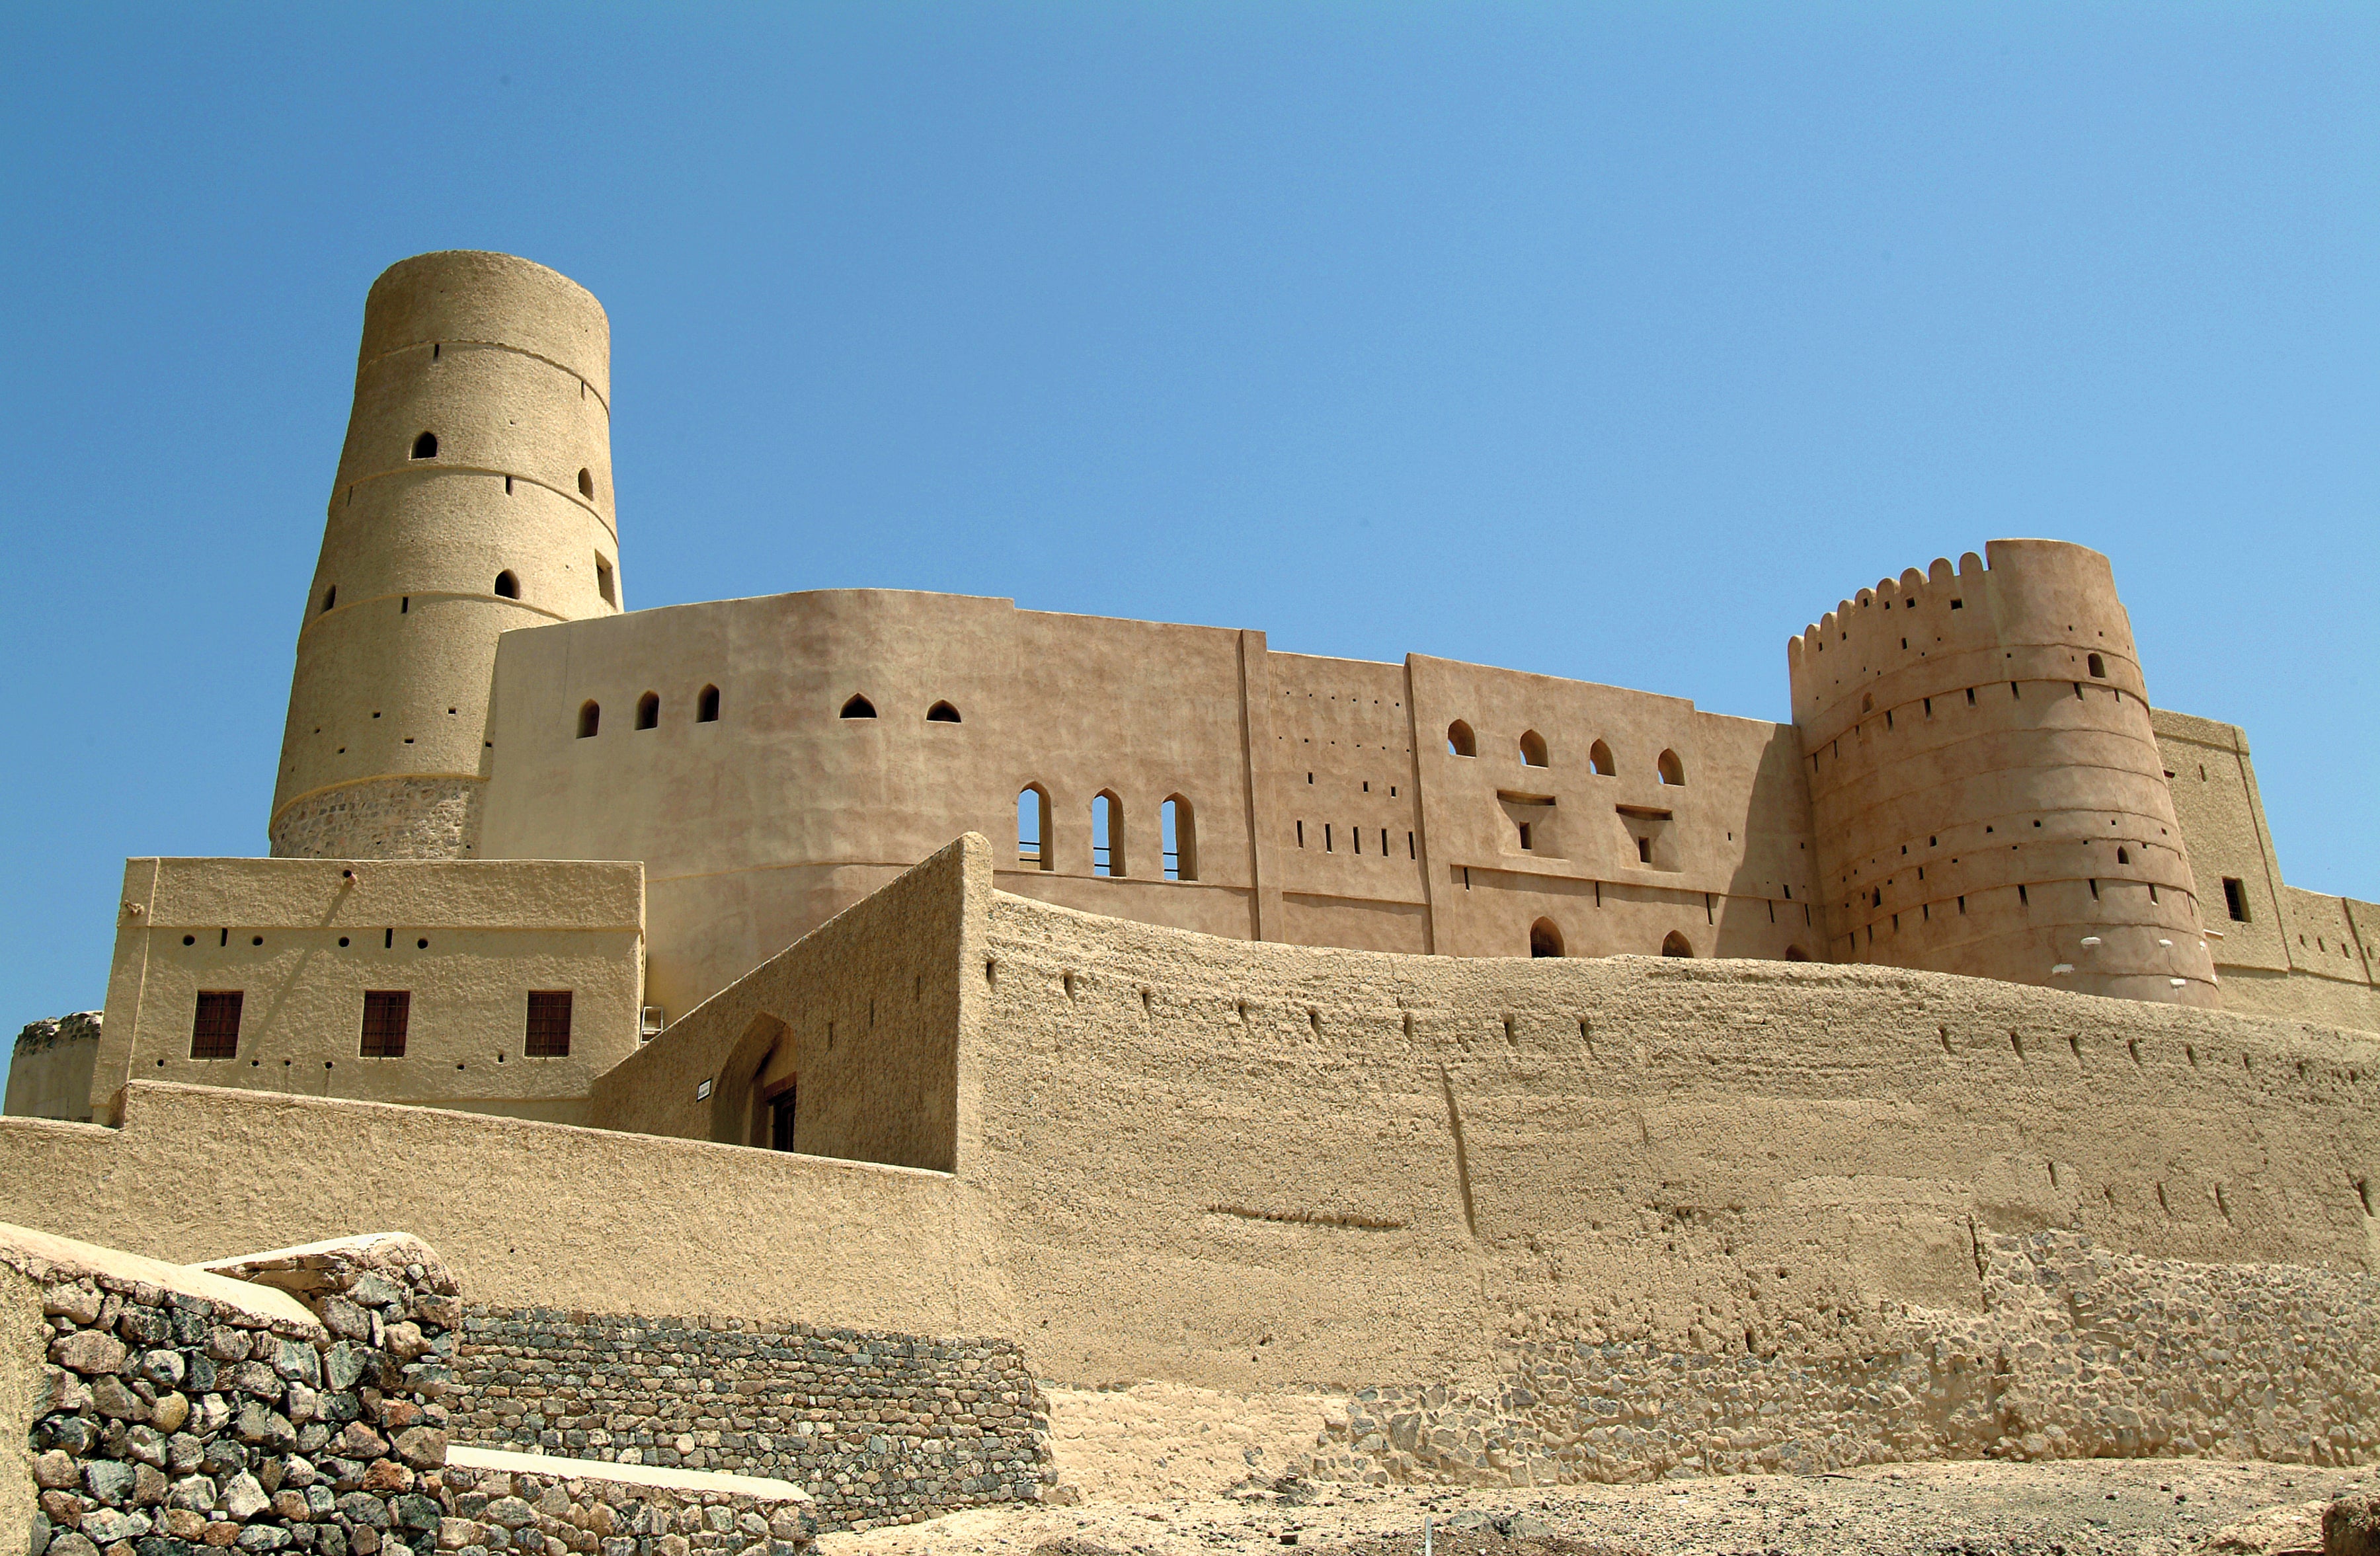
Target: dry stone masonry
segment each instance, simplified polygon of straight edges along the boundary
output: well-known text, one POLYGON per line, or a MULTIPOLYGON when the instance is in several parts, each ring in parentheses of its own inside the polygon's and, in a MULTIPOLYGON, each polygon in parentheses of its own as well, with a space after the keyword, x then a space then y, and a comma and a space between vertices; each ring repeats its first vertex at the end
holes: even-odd
POLYGON ((1671 1474, 1832 1471, 1857 1465, 1929 1459, 2208 1456, 2335 1465, 2372 1463, 2380 1448, 2380 1282, 2367 1275, 2308 1268, 2187 1264, 2108 1252, 2080 1233, 1982 1235, 1985 1310, 1979 1316, 1911 1307, 1845 1316, 1840 1332, 1754 1336, 1751 1350, 1682 1352, 1639 1339, 1537 1338, 1522 1342, 1501 1387, 1484 1392, 1434 1386, 1362 1390, 1323 1438, 1305 1472, 1318 1478, 1491 1485, 1641 1480, 1671 1474))
POLYGON ((42 1283, 49 1363, 30 1436, 39 1496, 30 1556, 189 1556, 202 1549, 373 1556, 402 1547, 415 1556, 434 1556, 443 1508, 437 1471, 446 1453, 449 1336, 459 1317, 452 1281, 421 1244, 398 1237, 278 1257, 277 1281, 315 1309, 320 1321, 281 1319, 155 1284, 20 1261, 18 1268, 42 1283))
POLYGON ((812 1496, 821 1528, 906 1522, 966 1506, 1038 1498, 1048 1460, 1048 1407, 1018 1347, 1002 1340, 946 1340, 726 1319, 644 1319, 533 1309, 468 1310, 455 1360, 461 1389, 455 1430, 472 1442, 585 1458, 771 1476, 790 1480, 812 1496))
POLYGON ((450 1465, 441 1473, 443 1504, 449 1513, 439 1525, 439 1548, 456 1556, 503 1556, 515 1551, 581 1552, 596 1556, 793 1556, 807 1546, 814 1527, 803 1510, 783 1502, 714 1491, 634 1485, 563 1473, 542 1474, 450 1465))

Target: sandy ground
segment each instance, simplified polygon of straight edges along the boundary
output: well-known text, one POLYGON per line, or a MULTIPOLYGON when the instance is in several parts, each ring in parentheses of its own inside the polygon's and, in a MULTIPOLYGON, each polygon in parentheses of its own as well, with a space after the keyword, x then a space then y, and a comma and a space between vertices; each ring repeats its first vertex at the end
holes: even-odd
POLYGON ((910 1526, 822 1536, 820 1556, 946 1556, 959 1552, 1009 1552, 1018 1556, 1192 1556, 1293 1547, 1362 1556, 1419 1553, 1427 1516, 1439 1556, 1779 1556, 1845 1552, 1864 1556, 2173 1556, 2194 1551, 2264 1552, 2321 1545, 2309 1516, 2343 1489, 2380 1489, 2380 1472, 2206 1461, 2108 1460, 2026 1465, 1989 1462, 1898 1465, 1822 1477, 1727 1477, 1642 1486, 1483 1490, 1342 1488, 1289 1481, 1217 1500, 976 1510, 910 1526))

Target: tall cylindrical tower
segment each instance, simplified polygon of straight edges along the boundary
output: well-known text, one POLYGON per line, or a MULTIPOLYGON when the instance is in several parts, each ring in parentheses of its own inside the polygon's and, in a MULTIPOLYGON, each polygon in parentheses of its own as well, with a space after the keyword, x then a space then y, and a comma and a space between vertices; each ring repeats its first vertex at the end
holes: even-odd
POLYGON ((269 836, 274 857, 462 858, 475 854, 492 666, 498 634, 515 627, 617 613, 622 602, 609 444, 608 318, 592 295, 551 269, 497 252, 447 251, 403 260, 381 275, 368 293, 351 419, 300 635, 269 836))
POLYGON ((1989 542, 1987 565, 1971 553, 1863 590, 1789 644, 1793 708, 1811 790, 1820 888, 1828 906, 1830 958, 1981 976, 2100 994, 2209 1005, 2218 1003, 2189 863, 2155 739, 2135 649, 2107 557, 2079 545, 2021 539, 1989 542))

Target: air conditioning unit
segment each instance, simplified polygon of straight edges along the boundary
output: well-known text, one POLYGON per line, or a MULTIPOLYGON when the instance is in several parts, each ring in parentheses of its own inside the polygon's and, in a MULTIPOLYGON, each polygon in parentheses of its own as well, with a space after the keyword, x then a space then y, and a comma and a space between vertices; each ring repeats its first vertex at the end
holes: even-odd
POLYGON ((664 1008, 656 1005, 642 1006, 640 1023, 640 1040, 649 1040, 662 1032, 665 1023, 664 1008))

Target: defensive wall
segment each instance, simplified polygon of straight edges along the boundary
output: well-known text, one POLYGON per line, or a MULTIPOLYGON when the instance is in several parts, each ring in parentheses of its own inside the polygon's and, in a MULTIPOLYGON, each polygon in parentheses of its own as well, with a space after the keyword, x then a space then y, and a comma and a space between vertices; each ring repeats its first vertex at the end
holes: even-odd
POLYGON ((1993 541, 1985 561, 1969 553, 1955 574, 1946 559, 1859 592, 1789 644, 1794 709, 1813 795, 1813 831, 1830 911, 1828 960, 1880 962, 2135 998, 2213 1006, 2219 1002, 2183 833, 2175 816, 2129 626, 2106 557, 2081 546, 2041 541, 1993 541))
POLYGON ((13 1046, 7 1074, 5 1111, 6 1114, 90 1122, 92 1116, 91 1080, 103 1024, 101 1011, 88 1011, 29 1023, 19 1033, 13 1046))
POLYGON ((1458 955, 1526 955, 1541 921, 1571 955, 1659 950, 1673 934, 1696 955, 1818 956, 1806 797, 1791 726, 1709 714, 1681 699, 1414 655, 1397 665, 1271 652, 1257 632, 1020 611, 1010 601, 885 590, 828 590, 680 606, 509 633, 498 647, 483 853, 490 857, 642 859, 650 891, 650 998, 674 1017, 964 831, 1001 839, 1003 888, 1071 906, 1236 938, 1458 955), (1093 836, 1097 803, 1112 806, 1104 839, 1093 836))
MULTIPOLYGON (((850 935, 914 952, 853 966, 831 936, 799 943, 626 1062, 678 1107, 625 1134, 431 1110, 134 1083, 118 1126, 0 1123, 0 1215, 180 1258, 271 1241, 311 1212, 282 1193, 291 1161, 433 1241, 487 1307, 734 1319, 1015 1341, 1038 1377, 1054 1385, 1167 1385, 1197 1407, 1144 1423, 1144 1438, 1241 1411, 1299 1423, 1269 1440, 1322 1473, 1429 1478, 1626 1477, 1687 1465, 1811 1465, 1930 1453, 2209 1452, 2356 1459, 2373 1451, 2374 1076, 2380 1043, 2322 1027, 1905 970, 1664 959, 1465 961, 1253 943, 1087 915, 995 891, 992 846, 969 837, 844 916, 850 935), (826 1036, 897 1067, 949 1064, 951 1109, 880 1137, 896 1155, 941 1132, 950 1172, 755 1149, 700 1137, 751 1111, 718 1106, 719 1073, 764 1015, 792 1039, 796 1076, 826 1036), (884 1012, 941 1002, 954 1036, 884 1012), (2123 1349, 2154 1348, 2161 1371, 2105 1372, 2123 1349), (870 997, 879 1026, 842 1026, 870 997)), ((1069 1416, 1125 1396, 1074 1387, 1052 1392, 1062 1477, 1069 1416)), ((835 1079, 804 1080, 794 1128, 814 1106, 836 1130, 835 1079)))
POLYGON ((138 859, 128 860, 103 1028, 91 1073, 85 1117, 102 1116, 128 1078, 235 1086, 300 1095, 412 1102, 582 1123, 592 1081, 633 1052, 640 1039, 644 903, 641 868, 632 862, 138 859))

